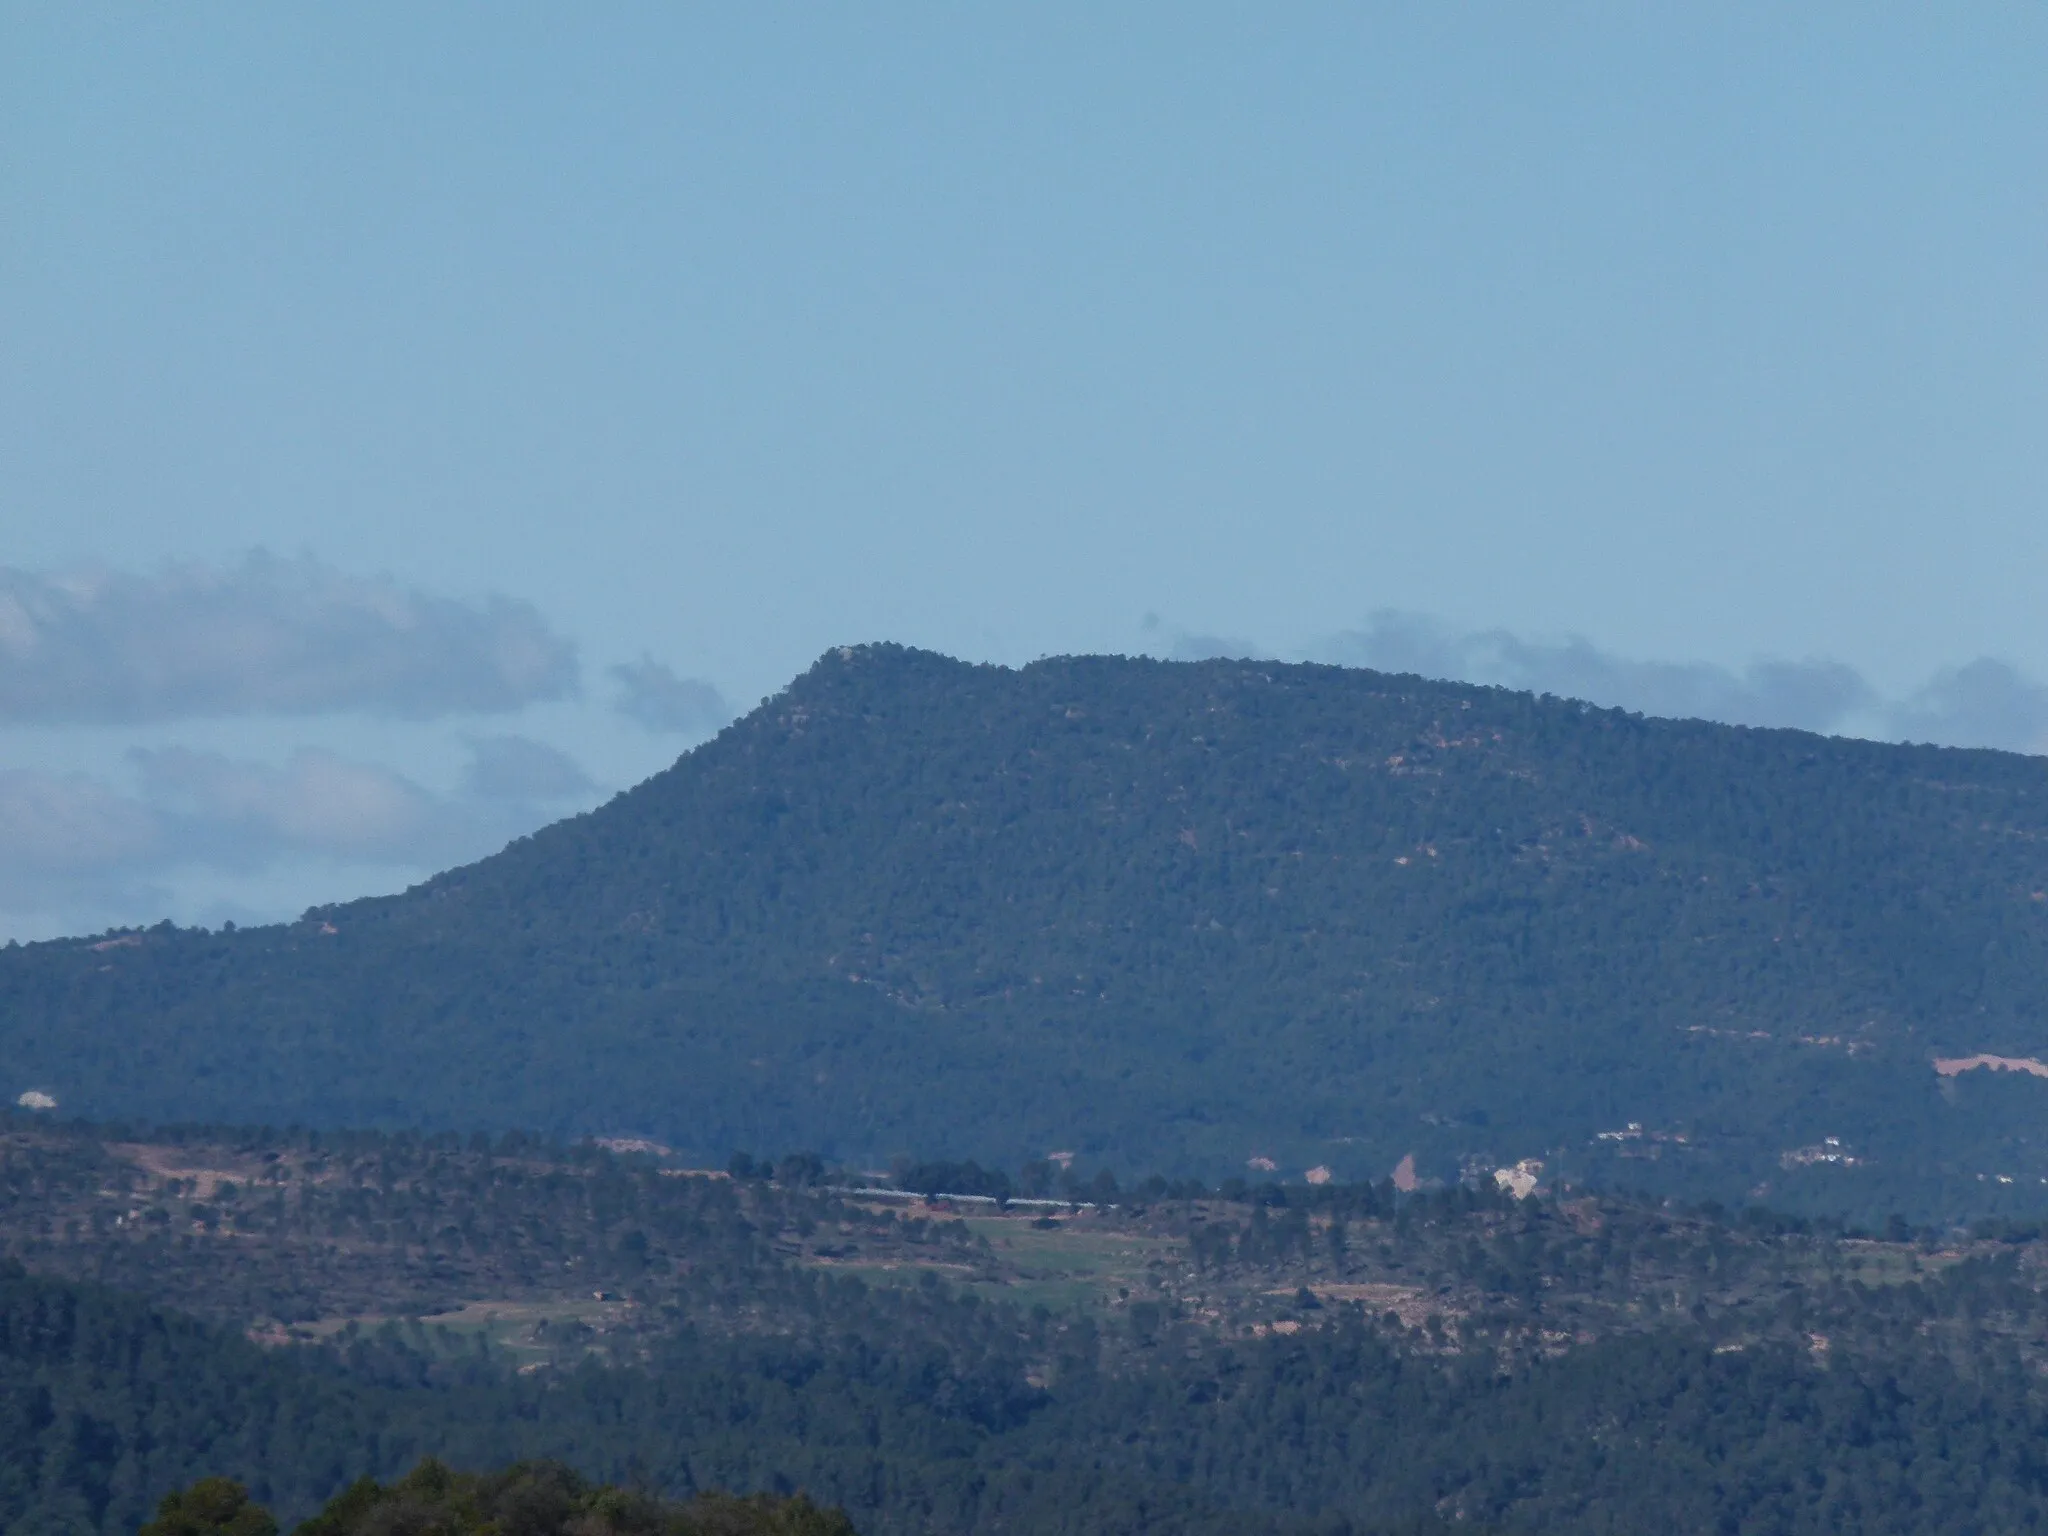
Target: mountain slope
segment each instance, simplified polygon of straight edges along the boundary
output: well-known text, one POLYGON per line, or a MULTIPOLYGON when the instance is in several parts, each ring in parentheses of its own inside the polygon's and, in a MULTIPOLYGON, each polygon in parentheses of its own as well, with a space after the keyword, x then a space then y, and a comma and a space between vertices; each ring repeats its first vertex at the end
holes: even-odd
POLYGON ((2048 1057, 2048 763, 2007 754, 1893 746, 1630 716, 1558 700, 1339 668, 1070 657, 1008 671, 877 645, 831 653, 775 699, 628 795, 399 896, 317 911, 296 925, 226 934, 170 931, 34 946, 0 954, 0 1061, 84 1114, 649 1131, 698 1152, 811 1145, 845 1157, 934 1152, 1010 1160, 1066 1147, 1131 1168, 1238 1167, 1251 1154, 1379 1174, 1413 1150, 1425 1174, 1533 1154, 1628 1181, 1845 1204, 1987 1208, 2042 1189, 2048 1082, 2022 1073, 1936 1075, 1936 1057, 2048 1057))

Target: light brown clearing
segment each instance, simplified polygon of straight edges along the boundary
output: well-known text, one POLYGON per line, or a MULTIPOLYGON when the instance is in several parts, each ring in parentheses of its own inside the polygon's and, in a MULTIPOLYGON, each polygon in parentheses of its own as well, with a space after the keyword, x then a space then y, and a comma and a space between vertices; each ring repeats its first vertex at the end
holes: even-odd
POLYGON ((233 1182, 240 1186, 261 1177, 263 1164, 252 1162, 245 1166, 228 1168, 184 1166, 176 1148, 138 1144, 108 1144, 108 1150, 134 1164, 158 1180, 180 1179, 193 1181, 193 1197, 202 1200, 211 1200, 223 1182, 233 1182))
MULTIPOLYGON (((1391 1284, 1310 1282, 1307 1288, 1322 1302, 1360 1302, 1376 1315, 1392 1311, 1409 1327, 1420 1326, 1431 1312, 1441 1313, 1452 1310, 1443 1298, 1432 1297, 1421 1288, 1391 1284)), ((1284 1297, 1296 1295, 1295 1290, 1284 1287, 1267 1292, 1271 1296, 1284 1297)))
POLYGON ((2014 1058, 1985 1054, 1957 1058, 1935 1058, 1933 1065, 1938 1074, 1944 1077, 1953 1077, 1974 1069, 1982 1068, 1994 1071, 2012 1071, 2048 1078, 2048 1065, 2034 1058, 2014 1058))

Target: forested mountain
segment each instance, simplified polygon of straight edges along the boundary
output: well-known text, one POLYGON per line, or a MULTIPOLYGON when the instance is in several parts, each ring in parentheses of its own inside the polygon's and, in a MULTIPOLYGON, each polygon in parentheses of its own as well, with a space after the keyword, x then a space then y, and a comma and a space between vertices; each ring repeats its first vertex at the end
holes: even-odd
POLYGON ((605 806, 399 896, 313 911, 290 926, 217 933, 164 929, 10 949, 0 957, 0 1058, 18 1081, 93 1116, 638 1132, 720 1159, 731 1146, 808 1146, 851 1163, 903 1153, 1019 1161, 1063 1149, 1134 1172, 1240 1172, 1249 1157, 1379 1178, 1410 1152, 1423 1179, 1540 1156, 1557 1175, 1811 1206, 1950 1215, 2032 1205, 2048 1191, 2048 1079, 1960 1059, 2048 1060, 2048 762, 2009 754, 1897 746, 1639 717, 1556 699, 1330 667, 1069 657, 1009 671, 877 645, 838 651, 676 766, 605 806))

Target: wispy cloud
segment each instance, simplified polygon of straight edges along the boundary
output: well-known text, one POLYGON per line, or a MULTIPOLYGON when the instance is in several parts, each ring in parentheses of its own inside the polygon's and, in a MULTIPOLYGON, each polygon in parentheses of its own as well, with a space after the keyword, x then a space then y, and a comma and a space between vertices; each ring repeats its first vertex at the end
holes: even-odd
POLYGON ((713 684, 705 680, 680 676, 665 665, 643 656, 639 661, 612 666, 609 671, 618 689, 613 706, 622 714, 652 731, 698 735, 715 731, 732 719, 735 713, 713 684))
POLYGON ((472 603, 342 571, 310 558, 286 559, 257 551, 231 567, 179 565, 148 575, 97 570, 52 577, 0 566, 0 720, 18 722, 141 722, 212 716, 358 711, 407 718, 508 710, 573 693, 577 678, 576 650, 528 603, 499 595, 472 603))
POLYGON ((1156 613, 1146 613, 1139 626, 1154 649, 1166 659, 1178 661, 1197 661, 1219 659, 1271 659, 1277 654, 1250 640, 1239 637, 1169 628, 1156 613))

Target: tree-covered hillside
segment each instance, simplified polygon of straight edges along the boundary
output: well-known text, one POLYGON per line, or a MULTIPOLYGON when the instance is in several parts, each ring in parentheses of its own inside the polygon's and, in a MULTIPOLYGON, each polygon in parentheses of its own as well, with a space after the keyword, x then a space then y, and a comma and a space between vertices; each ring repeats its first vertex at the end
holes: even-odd
POLYGON ((291 926, 227 933, 164 930, 11 949, 0 957, 0 1057, 19 1081, 89 1115, 638 1132, 721 1158, 729 1147, 810 1145, 844 1160, 942 1154, 1015 1163, 1059 1149, 1133 1170, 1225 1172, 1252 1157, 1378 1177, 1411 1151, 1424 1178, 1535 1155, 1566 1175, 1804 1204, 1962 1214, 2048 1195, 2048 1079, 1987 1067, 1942 1077, 1938 1057, 2048 1058, 2048 762, 2006 754, 1895 746, 1637 717, 1554 699, 1328 667, 1075 658, 1007 670, 877 645, 837 652, 675 767, 605 806, 399 896, 315 911, 291 926))
MULTIPOLYGON (((0 1257, 0 1530, 24 1536, 127 1536, 168 1491, 205 1474, 234 1478, 286 1523, 340 1497, 303 1536, 429 1531, 441 1474, 381 1492, 356 1480, 393 1477, 426 1455, 469 1469, 537 1456, 717 1515, 785 1509, 700 1496, 808 1493, 873 1536, 1022 1531, 1088 1536, 1421 1536, 1448 1531, 2006 1533, 2048 1524, 2048 1244, 2038 1223, 1858 1233, 1824 1220, 1598 1196, 1297 1183, 1210 1190, 1149 1180, 1113 1208, 982 1204, 857 1188, 802 1154, 693 1178, 642 1154, 472 1137, 215 1127, 152 1142, 19 1123, 0 1132, 0 1244, 31 1273, 0 1257)), ((587 1489, 502 1532, 602 1534, 609 1495, 587 1489)), ((508 1484, 447 1484, 480 1526, 508 1484)))
MULTIPOLYGON (((1284 1318, 1223 1329, 1204 1310, 1151 1302, 1030 1310, 936 1278, 881 1286, 758 1251, 726 1314, 686 1312, 628 1362, 589 1354, 521 1365, 468 1330, 391 1321, 334 1335, 326 1346, 261 1349, 244 1338, 96 1288, 0 1270, 0 1528, 21 1536, 122 1536, 170 1490, 203 1474, 236 1478, 286 1521, 342 1494, 328 1534, 443 1530, 394 1505, 431 1503, 431 1488, 344 1494, 361 1476, 390 1477, 426 1454, 468 1468, 539 1456, 661 1496, 806 1491, 876 1536, 1028 1531, 1080 1536, 1377 1536, 1487 1530, 1614 1536, 1651 1530, 1973 1536, 2041 1529, 2048 1504, 2037 1257, 2023 1250, 1981 1260, 1932 1249, 1874 1272, 1847 1253, 1675 1216, 1527 1200, 1510 1210, 1459 1191, 1401 1201, 1382 1242, 1416 1260, 1460 1246, 1502 1274, 1501 1303, 1407 1323, 1378 1286, 1299 1288, 1284 1318), (1571 1328, 1580 1305, 1648 1268, 1687 1276, 1640 1326, 1582 1341, 1571 1328), (1741 1307, 1681 1306, 1683 1296, 1759 1260, 1780 1282, 1741 1307)), ((1274 1247, 1291 1205, 1254 1242, 1255 1221, 1205 1265, 1286 1270, 1299 1258, 1274 1247)))

